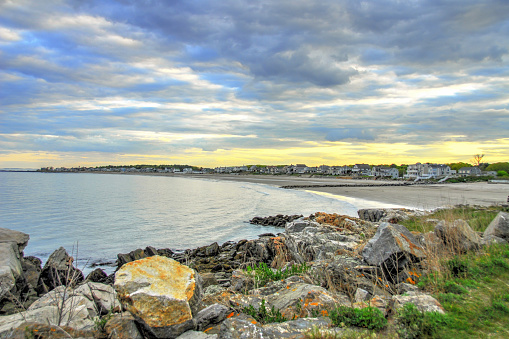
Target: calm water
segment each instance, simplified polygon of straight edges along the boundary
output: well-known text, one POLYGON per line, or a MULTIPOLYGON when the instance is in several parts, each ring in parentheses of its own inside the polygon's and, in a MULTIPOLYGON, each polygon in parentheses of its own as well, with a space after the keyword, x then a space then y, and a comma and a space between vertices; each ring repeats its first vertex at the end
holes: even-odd
POLYGON ((115 260, 117 254, 148 246, 178 250, 206 245, 215 242, 222 243, 229 240, 254 239, 259 234, 268 232, 277 233, 283 229, 252 225, 247 222, 255 216, 266 216, 278 214, 300 214, 307 215, 319 211, 356 216, 357 208, 374 207, 379 205, 330 196, 319 195, 303 191, 281 189, 267 185, 176 177, 62 173, 58 174, 0 172, 0 227, 23 231, 31 236, 24 255, 33 255, 45 260, 58 246, 63 246, 78 259, 78 267, 83 269, 86 264, 115 260))

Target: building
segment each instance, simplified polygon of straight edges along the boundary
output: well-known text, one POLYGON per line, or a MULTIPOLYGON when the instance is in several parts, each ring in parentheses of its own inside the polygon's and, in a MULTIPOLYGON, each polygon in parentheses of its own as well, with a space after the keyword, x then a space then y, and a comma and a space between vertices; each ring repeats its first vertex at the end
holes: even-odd
POLYGON ((404 178, 411 179, 427 179, 444 177, 452 174, 449 166, 441 164, 431 164, 427 163, 425 164, 417 163, 408 166, 406 174, 405 173, 404 178))
POLYGON ((353 168, 352 167, 352 172, 354 175, 361 176, 367 176, 371 175, 371 169, 370 165, 364 164, 355 164, 353 168))
POLYGON ((371 170, 371 175, 375 177, 381 177, 386 178, 397 179, 399 176, 399 171, 397 168, 374 166, 371 170))
POLYGON ((464 167, 460 169, 459 168, 458 175, 462 177, 469 176, 480 176, 481 174, 481 170, 477 167, 464 167))

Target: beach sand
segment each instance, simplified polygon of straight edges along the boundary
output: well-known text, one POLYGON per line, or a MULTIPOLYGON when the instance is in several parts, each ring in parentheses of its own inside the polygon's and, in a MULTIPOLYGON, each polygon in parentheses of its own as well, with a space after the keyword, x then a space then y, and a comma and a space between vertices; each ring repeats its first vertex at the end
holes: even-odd
POLYGON ((507 204, 507 199, 509 195, 509 184, 490 184, 485 182, 471 183, 440 184, 403 186, 355 187, 355 185, 364 184, 380 185, 390 183, 398 183, 393 181, 380 181, 310 177, 255 175, 224 175, 214 174, 212 175, 197 175, 195 177, 211 179, 257 183, 278 186, 317 185, 352 185, 352 187, 314 187, 298 188, 314 192, 379 202, 386 204, 391 204, 414 209, 433 209, 445 206, 464 204, 488 206, 498 204, 507 204))

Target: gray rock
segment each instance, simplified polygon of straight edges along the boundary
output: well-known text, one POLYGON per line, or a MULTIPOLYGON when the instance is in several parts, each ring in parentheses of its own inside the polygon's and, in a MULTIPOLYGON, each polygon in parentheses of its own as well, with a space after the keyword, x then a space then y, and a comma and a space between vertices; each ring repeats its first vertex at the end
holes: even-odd
POLYGON ((81 271, 73 266, 74 258, 70 256, 64 248, 61 247, 53 252, 48 259, 41 272, 37 288, 38 294, 44 294, 54 289, 55 287, 63 285, 65 286, 78 284, 85 279, 81 271))
POLYGON ((143 337, 140 333, 136 324, 134 317, 128 312, 125 312, 120 314, 114 314, 112 318, 106 323, 105 327, 105 331, 110 339, 143 339, 143 337))
POLYGON ((411 303, 415 305, 420 311, 425 312, 437 312, 443 314, 445 313, 443 308, 441 304, 434 298, 430 295, 418 292, 407 292, 406 295, 397 295, 393 296, 390 305, 390 309, 396 311, 402 307, 407 303, 411 303))
POLYGON ((190 330, 192 331, 188 331, 177 337, 177 339, 214 339, 218 338, 217 334, 212 334, 210 335, 203 332, 196 331, 190 330))
POLYGON ((0 228, 0 243, 13 242, 15 243, 17 247, 20 254, 22 254, 22 253, 24 249, 27 245, 29 240, 29 235, 25 233, 8 229, 4 228, 0 228))
POLYGON ((204 309, 199 312, 194 318, 196 324, 196 328, 198 331, 202 331, 208 328, 221 322, 226 319, 227 315, 231 313, 231 309, 230 308, 220 304, 213 304, 204 309))
POLYGON ((495 219, 491 222, 487 228, 484 233, 484 237, 493 236, 503 239, 509 242, 509 213, 505 212, 499 212, 495 219))
POLYGON ((299 219, 294 221, 293 221, 286 224, 285 228, 285 232, 288 233, 292 233, 301 232, 307 227, 319 227, 319 224, 315 222, 307 220, 299 219))
POLYGON ((236 270, 232 272, 231 281, 231 290, 238 292, 246 292, 254 287, 254 280, 250 277, 246 275, 244 271, 240 270, 236 270))
POLYGON ((291 319, 295 315, 298 317, 309 317, 313 314, 332 309, 337 305, 341 304, 348 305, 350 300, 344 295, 334 294, 322 287, 303 283, 291 283, 276 293, 269 295, 265 298, 267 302, 267 307, 274 307, 279 310, 286 318, 291 319))
POLYGON ((95 324, 89 316, 86 305, 80 305, 75 307, 72 312, 65 312, 61 313, 59 307, 49 305, 51 306, 43 306, 39 308, 26 310, 26 312, 18 313, 12 315, 0 317, 0 338, 4 337, 14 329, 26 322, 48 323, 52 325, 63 325, 71 327, 75 329, 83 330, 92 329, 95 324), (58 314, 62 314, 61 318, 58 314))
POLYGON ((368 264, 373 265, 380 266, 384 269, 384 273, 393 281, 397 281, 397 276, 403 269, 406 265, 412 262, 417 262, 426 257, 424 250, 410 231, 403 226, 395 224, 382 223, 379 227, 374 237, 367 243, 362 252, 362 256, 368 264))
POLYGON ((22 275, 23 272, 22 265, 23 250, 26 246, 29 239, 29 235, 24 233, 3 228, 0 228, 0 301, 8 294, 12 292, 15 296, 19 296, 15 288, 17 283, 21 280, 23 280, 22 275))
POLYGON ((262 325, 258 323, 253 319, 245 315, 242 315, 225 320, 222 324, 219 335, 219 338, 229 339, 274 338, 301 338, 305 332, 309 331, 312 327, 325 328, 330 327, 331 323, 330 319, 322 317, 318 318, 303 318, 282 323, 277 323, 262 325))
POLYGON ((367 221, 375 222, 379 222, 383 217, 387 215, 387 212, 383 209, 361 209, 357 211, 358 214, 360 219, 367 221))
POLYGON ((95 310, 100 314, 104 315, 110 312, 115 310, 119 311, 121 308, 120 302, 118 301, 116 291, 112 286, 100 283, 88 282, 81 285, 71 292, 75 295, 80 295, 86 298, 91 302, 95 304, 95 310))
POLYGON ((206 287, 204 291, 204 296, 205 296, 218 293, 219 292, 226 290, 227 289, 218 285, 211 285, 207 287, 206 287))
POLYGON ((325 225, 321 225, 315 222, 306 221, 307 227, 303 228, 301 232, 291 232, 285 231, 284 237, 286 246, 291 260, 299 264, 306 262, 331 258, 335 256, 338 251, 353 251, 359 244, 360 238, 355 235, 346 235, 342 234, 334 227, 325 225))
POLYGON ((354 296, 354 301, 357 302, 362 302, 370 298, 370 293, 364 289, 358 288, 357 289, 354 296))
POLYGON ((505 239, 498 237, 494 235, 490 234, 482 238, 481 243, 481 245, 486 246, 493 244, 501 244, 501 245, 509 243, 505 239))
POLYGON ((419 290, 417 286, 411 284, 405 283, 401 283, 397 285, 397 292, 400 294, 404 294, 410 292, 418 292, 419 290))
MULTIPOLYGON (((73 289, 63 286, 58 286, 58 287, 49 292, 33 303, 27 310, 30 311, 49 306, 54 306, 59 308, 60 314, 69 316, 69 318, 73 318, 73 314, 79 309, 83 307, 88 311, 89 318, 92 319, 99 315, 95 304, 93 301, 78 293, 74 293, 73 289)), ((72 325, 65 324, 67 326, 73 327, 72 325)))
POLYGON ((436 225, 434 231, 437 236, 442 239, 442 240, 448 249, 454 252, 464 252, 478 249, 481 244, 481 239, 477 233, 470 227, 466 221, 458 219, 454 221, 452 224, 441 221, 436 225))
POLYGON ((14 292, 16 281, 21 278, 22 274, 22 267, 18 248, 16 242, 2 242, 0 245, 0 300, 4 298, 8 294, 14 292))

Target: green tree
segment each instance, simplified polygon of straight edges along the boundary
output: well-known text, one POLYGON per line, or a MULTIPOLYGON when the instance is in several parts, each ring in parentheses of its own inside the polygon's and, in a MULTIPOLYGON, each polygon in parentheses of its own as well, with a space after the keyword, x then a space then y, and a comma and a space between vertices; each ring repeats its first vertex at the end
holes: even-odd
POLYGON ((499 163, 494 163, 489 165, 485 170, 488 171, 504 171, 509 173, 509 162, 497 162, 499 163))

